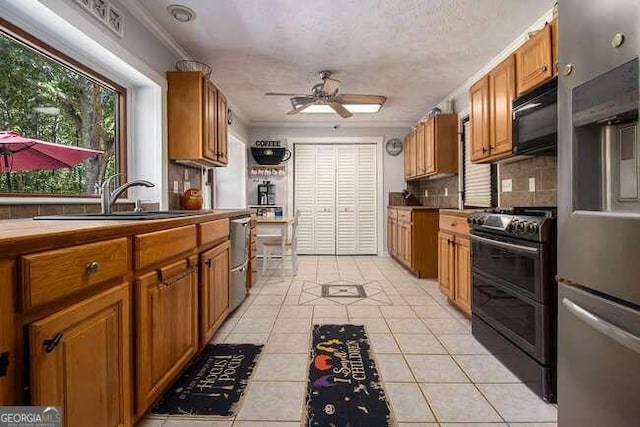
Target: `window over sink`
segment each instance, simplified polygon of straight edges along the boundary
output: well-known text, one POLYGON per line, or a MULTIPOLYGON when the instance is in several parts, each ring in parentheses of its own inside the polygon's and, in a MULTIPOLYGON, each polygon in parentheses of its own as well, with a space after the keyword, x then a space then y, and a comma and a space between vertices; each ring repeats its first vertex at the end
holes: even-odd
POLYGON ((107 176, 122 173, 121 182, 126 181, 126 89, 0 18, 0 132, 0 196, 46 196, 97 197, 101 183, 107 176))

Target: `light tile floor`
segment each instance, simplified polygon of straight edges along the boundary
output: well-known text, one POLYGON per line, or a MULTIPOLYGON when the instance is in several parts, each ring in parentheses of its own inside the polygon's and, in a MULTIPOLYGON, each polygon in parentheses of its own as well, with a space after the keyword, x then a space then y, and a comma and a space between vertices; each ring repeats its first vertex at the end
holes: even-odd
POLYGON ((471 336, 471 322, 445 299, 435 281, 417 279, 388 257, 300 257, 298 274, 283 281, 278 271, 261 278, 245 301, 221 327, 213 342, 266 344, 237 416, 230 420, 196 420, 147 418, 137 425, 144 427, 288 427, 299 426, 303 417, 310 335, 313 324, 342 323, 362 324, 366 327, 376 362, 399 427, 448 426, 452 427, 489 426, 546 427, 556 426, 557 415, 555 406, 547 404, 537 397, 471 336), (320 298, 320 285, 329 283, 336 285, 363 284, 373 295, 367 298, 320 298))

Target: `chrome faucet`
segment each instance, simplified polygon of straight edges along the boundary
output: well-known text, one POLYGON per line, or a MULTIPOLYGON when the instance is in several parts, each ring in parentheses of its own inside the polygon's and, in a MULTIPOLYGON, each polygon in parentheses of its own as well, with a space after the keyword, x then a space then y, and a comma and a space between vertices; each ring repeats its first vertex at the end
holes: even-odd
POLYGON ((102 194, 101 203, 102 214, 108 214, 112 213, 112 206, 121 194, 129 188, 135 186, 155 187, 155 184, 145 180, 136 180, 128 182, 115 189, 112 193, 110 190, 111 181, 118 176, 123 175, 122 173, 108 177, 104 180, 101 186, 101 190, 102 194))

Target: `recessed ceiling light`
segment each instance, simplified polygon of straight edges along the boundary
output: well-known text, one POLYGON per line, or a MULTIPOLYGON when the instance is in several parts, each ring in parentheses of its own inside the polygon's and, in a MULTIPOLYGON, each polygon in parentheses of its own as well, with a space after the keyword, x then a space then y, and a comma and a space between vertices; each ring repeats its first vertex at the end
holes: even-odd
MULTIPOLYGON (((345 108, 352 113, 377 113, 380 109, 382 105, 376 104, 344 104, 345 108)), ((336 113, 329 105, 323 104, 316 104, 312 105, 301 111, 301 113, 336 113)))
POLYGON ((196 16, 195 12, 191 9, 185 6, 181 5, 170 5, 167 9, 168 13, 175 19, 180 22, 183 23, 189 22, 195 20, 196 16))

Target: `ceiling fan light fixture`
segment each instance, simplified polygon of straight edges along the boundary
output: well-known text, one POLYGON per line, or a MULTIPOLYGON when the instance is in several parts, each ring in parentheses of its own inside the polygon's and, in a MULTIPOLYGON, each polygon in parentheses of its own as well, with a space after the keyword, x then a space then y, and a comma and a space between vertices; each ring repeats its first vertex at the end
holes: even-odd
POLYGON ((197 14, 193 10, 185 6, 181 5, 173 4, 175 5, 169 5, 167 9, 168 13, 176 20, 181 23, 186 23, 195 20, 197 14))
MULTIPOLYGON (((382 105, 378 104, 344 104, 345 108, 352 113, 370 113, 368 114, 377 113, 381 109, 382 105)), ((308 107, 300 113, 336 113, 329 105, 323 104, 316 104, 308 107)))

